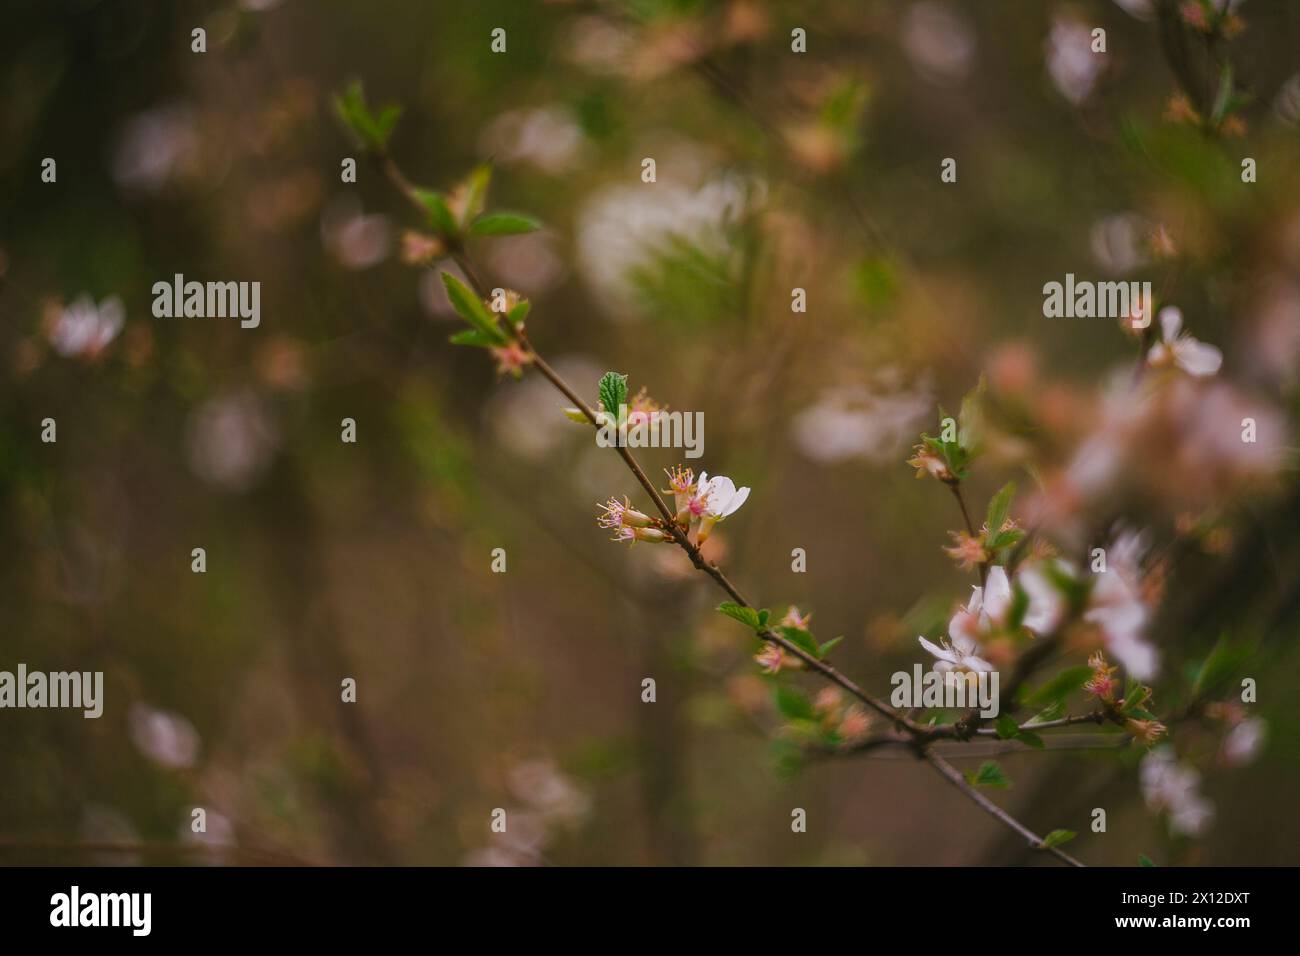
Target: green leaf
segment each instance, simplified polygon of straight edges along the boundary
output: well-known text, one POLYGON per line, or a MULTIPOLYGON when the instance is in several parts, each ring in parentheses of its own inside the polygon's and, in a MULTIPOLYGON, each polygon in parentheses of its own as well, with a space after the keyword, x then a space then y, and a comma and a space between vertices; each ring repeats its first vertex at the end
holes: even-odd
POLYGON ((1155 867, 1156 865, 1149 857, 1144 854, 1139 854, 1138 861, 1139 859, 1139 866, 1144 867, 1155 867))
POLYGON ((477 218, 483 211, 492 174, 492 167, 487 164, 481 164, 473 169, 469 175, 459 188, 464 190, 465 203, 461 221, 461 226, 466 226, 477 218))
POLYGON ((1045 743, 1039 735, 1031 731, 1026 730, 1022 730, 1016 734, 1014 739, 1036 749, 1045 749, 1045 743))
POLYGON ((1224 637, 1217 642, 1201 667, 1193 684, 1192 693, 1193 697, 1198 699, 1216 692, 1236 674, 1249 657, 1249 648, 1242 644, 1234 644, 1224 637))
POLYGON ((1080 689, 1092 674, 1092 669, 1084 665, 1066 669, 1030 695, 1025 702, 1032 707, 1042 707, 1055 702, 1062 701, 1071 694, 1080 689))
POLYGON ((498 344, 495 339, 476 328, 462 330, 450 336, 449 340, 452 344, 479 347, 490 347, 498 344))
POLYGON ((770 618, 770 611, 767 609, 760 609, 758 612, 758 625, 761 629, 766 627, 770 618))
POLYGON ((416 198, 427 210, 430 223, 443 237, 454 237, 458 235, 460 230, 447 202, 446 197, 436 191, 419 188, 414 188, 413 192, 416 198))
POLYGON ((966 777, 968 782, 976 786, 986 786, 1002 788, 1007 788, 1011 787, 1011 782, 1004 774, 998 764, 992 761, 986 761, 975 771, 967 773, 966 777))
POLYGON ((823 660, 829 653, 831 649, 843 641, 843 635, 834 638, 818 646, 818 657, 823 660))
POLYGON ((511 235, 529 233, 541 228, 541 223, 537 219, 523 214, 504 212, 484 213, 474 220, 468 231, 472 234, 482 236, 511 235))
POLYGON ((991 499, 987 511, 986 526, 991 537, 999 534, 1009 514, 1010 505, 1017 487, 1013 481, 1003 486, 991 499))
POLYGON ((1031 724, 1039 724, 1059 719, 1065 716, 1066 711, 1066 707, 1064 699, 1058 699, 1033 717, 1028 723, 1031 724))
POLYGON ((403 108, 399 105, 393 104, 384 108, 374 120, 374 124, 377 130, 380 146, 386 146, 396 125, 402 114, 403 108))
POLYGON ((1058 847, 1073 840, 1077 836, 1077 832, 1064 829, 1055 829, 1047 834, 1043 839, 1042 844, 1042 848, 1047 848, 1058 847))
POLYGON ((603 409, 610 414, 616 416, 620 414, 620 408, 626 404, 628 392, 627 375, 609 371, 601 378, 598 388, 598 395, 603 409))
POLYGON ((358 144, 364 148, 383 151, 402 111, 401 106, 391 105, 384 108, 376 118, 365 103, 363 86, 359 80, 353 80, 341 93, 334 96, 332 102, 335 113, 353 135, 358 144))
POLYGON ((510 309, 507 315, 508 320, 517 328, 523 325, 531 309, 531 302, 527 299, 520 299, 514 307, 510 309))
POLYGON ((998 738, 1005 740, 1015 738, 1020 731, 1019 726, 1016 720, 1012 715, 1004 714, 997 719, 996 726, 996 733, 998 738))
POLYGON ((803 650, 815 658, 820 659, 819 648, 813 636, 808 632, 799 628, 787 626, 780 626, 775 629, 791 643, 803 650))
POLYGON ((799 720, 816 721, 816 714, 810 700, 800 692, 784 685, 778 684, 775 689, 775 701, 777 708, 782 715, 791 720, 799 720))
POLYGON ((450 302, 457 313, 496 345, 506 345, 509 340, 498 324, 495 318, 482 301, 463 283, 449 272, 442 272, 442 279, 450 302))
POLYGON ((755 630, 761 628, 760 614, 753 609, 731 602, 725 602, 717 607, 716 610, 738 621, 755 630))

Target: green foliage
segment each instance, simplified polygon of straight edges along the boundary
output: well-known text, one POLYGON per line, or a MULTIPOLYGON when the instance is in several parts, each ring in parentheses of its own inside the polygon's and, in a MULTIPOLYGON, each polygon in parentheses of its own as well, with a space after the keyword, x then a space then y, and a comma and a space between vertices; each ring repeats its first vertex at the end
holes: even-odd
POLYGON ((341 93, 334 96, 332 102, 336 114, 344 125, 351 133, 359 146, 375 152, 384 152, 403 109, 397 105, 389 105, 381 109, 376 116, 366 104, 362 82, 354 79, 341 93))
POLYGON ((509 339, 485 304, 463 283, 449 272, 442 272, 442 280, 453 309, 472 326, 473 336, 462 333, 452 336, 451 341, 455 344, 472 345, 482 347, 507 345, 509 339))
POLYGON ((801 692, 783 684, 776 684, 774 691, 774 698, 777 709, 785 717, 792 720, 800 720, 813 721, 817 717, 812 704, 808 697, 801 692))
POLYGON ((1009 778, 1007 778, 997 763, 992 761, 985 761, 977 770, 966 773, 966 778, 969 783, 975 786, 986 786, 998 788, 1010 788, 1012 784, 1009 778))
POLYGON ((1005 530, 1003 528, 1009 518, 1010 506, 1016 491, 1016 484, 1012 482, 1005 485, 990 501, 986 516, 987 537, 985 543, 986 549, 995 554, 1013 547, 1019 543, 1025 534, 1022 530, 1013 528, 1005 530))
POLYGON ((601 378, 598 387, 598 397, 603 410, 611 415, 618 416, 622 407, 626 405, 628 396, 627 375, 610 371, 601 378))
POLYGON ((522 298, 507 313, 507 317, 513 326, 517 328, 522 327, 531 309, 531 304, 528 299, 522 298))
MULTIPOLYGON (((941 424, 939 437, 921 434, 923 444, 942 459, 956 481, 965 480, 969 475, 969 464, 981 451, 981 402, 985 387, 982 376, 979 383, 963 400, 959 415, 953 420, 956 426, 954 438, 946 438, 945 433, 951 429, 942 426, 950 418, 941 405, 939 412, 941 424)), ((1013 487, 1006 500, 1009 508, 1010 495, 1015 492, 1013 487)), ((990 525, 990 531, 996 530, 990 525)))
POLYGON ((469 232, 474 235, 487 236, 522 234, 531 232, 540 228, 541 224, 537 219, 523 214, 506 212, 494 212, 481 215, 470 225, 469 232))
POLYGON ((1047 848, 1058 847, 1073 840, 1078 834, 1074 831, 1063 829, 1054 829, 1045 836, 1041 844, 1043 848, 1047 848))
POLYGON ((1192 686, 1192 696, 1198 699, 1218 692, 1239 672, 1250 656, 1250 649, 1245 643, 1231 641, 1226 637, 1221 637, 1199 669, 1192 686))
POLYGON ((731 602, 724 602, 715 609, 720 612, 755 630, 762 628, 762 623, 758 612, 751 608, 731 602))
POLYGON ((459 226, 444 194, 434 191, 416 187, 413 191, 418 200, 426 209, 430 225, 444 238, 455 238, 459 233, 459 226))
POLYGON ((460 221, 461 229, 466 228, 483 213, 492 175, 492 167, 487 164, 481 164, 474 168, 466 178, 457 188, 454 194, 462 199, 463 205, 460 221))
POLYGON ((637 305, 648 314, 688 326, 707 324, 738 313, 742 303, 740 254, 735 252, 731 243, 704 245, 682 235, 672 235, 663 240, 646 260, 630 268, 625 277, 632 289, 637 305))
POLYGON ((1037 749, 1043 749, 1045 745, 1041 737, 1029 730, 1022 730, 1014 717, 1008 714, 1004 714, 996 721, 996 733, 999 739, 1010 740, 1016 740, 1037 749))

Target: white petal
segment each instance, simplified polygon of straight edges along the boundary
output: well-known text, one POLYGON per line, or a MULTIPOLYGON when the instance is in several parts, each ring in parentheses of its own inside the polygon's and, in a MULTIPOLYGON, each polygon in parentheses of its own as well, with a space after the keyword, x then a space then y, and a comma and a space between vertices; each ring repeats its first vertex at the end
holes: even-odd
POLYGON ((1181 311, 1178 307, 1169 306, 1160 310, 1158 317, 1162 332, 1162 337, 1165 342, 1173 342, 1181 331, 1183 319, 1181 311))
POLYGON ((1173 347, 1175 362, 1188 373, 1195 376, 1207 376, 1215 374, 1222 365, 1222 354, 1218 348, 1199 341, 1189 336, 1178 341, 1173 347))
POLYGON ((748 497, 751 489, 747 486, 738 490, 731 499, 721 517, 726 517, 732 514, 736 511, 744 504, 748 497))
POLYGON ((956 663, 957 658, 952 652, 934 644, 923 637, 919 637, 918 639, 923 648, 941 661, 947 662, 951 664, 956 663))
POLYGON ((989 570, 984 593, 984 610, 992 620, 999 623, 1003 621, 1012 601, 1012 590, 1005 569, 1001 566, 995 566, 989 570))

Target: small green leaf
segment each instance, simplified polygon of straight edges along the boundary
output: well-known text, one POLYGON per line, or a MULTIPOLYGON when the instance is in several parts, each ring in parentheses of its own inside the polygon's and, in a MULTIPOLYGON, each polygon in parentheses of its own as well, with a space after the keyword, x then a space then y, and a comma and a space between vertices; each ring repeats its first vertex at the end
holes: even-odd
POLYGON ((626 405, 628 392, 627 375, 609 371, 601 378, 598 388, 598 395, 603 409, 610 414, 616 416, 620 414, 620 409, 626 405))
POLYGON ((968 772, 966 776, 969 783, 976 786, 986 786, 1002 788, 1007 788, 1011 787, 1011 782, 1004 774, 998 764, 992 761, 986 761, 976 771, 968 772))
POLYGON ((457 313, 485 336, 498 345, 506 345, 509 340, 498 324, 495 318, 482 301, 463 283, 449 272, 442 272, 442 279, 450 302, 457 313))
POLYGON ((428 213, 430 223, 436 231, 445 237, 454 237, 458 235, 460 230, 447 202, 446 197, 437 191, 415 188, 413 192, 418 201, 424 206, 428 213))
POLYGON ((342 92, 333 97, 332 105, 338 117, 349 130, 362 148, 383 151, 402 111, 401 106, 391 105, 384 108, 376 118, 366 105, 363 87, 360 81, 354 79, 342 92))
POLYGON ((520 299, 516 305, 510 309, 507 315, 508 320, 517 328, 523 325, 531 309, 531 302, 527 299, 520 299))
POLYGON ((1225 637, 1220 639, 1205 660, 1198 673, 1192 688, 1192 696, 1197 699, 1214 693, 1232 678, 1249 657, 1249 648, 1240 644, 1234 644, 1225 637))
POLYGON ((1077 836, 1077 832, 1064 829, 1055 829, 1047 834, 1043 839, 1041 846, 1047 848, 1058 847, 1073 840, 1077 836))
POLYGON ((815 658, 820 659, 818 646, 812 635, 803 629, 787 626, 780 626, 775 629, 788 641, 815 658))
POLYGON ((829 653, 831 649, 841 643, 844 639, 842 635, 834 638, 824 643, 819 645, 818 652, 818 657, 823 660, 829 653))
POLYGON ((758 626, 761 628, 765 628, 770 618, 770 611, 767 609, 760 609, 758 612, 758 626))
POLYGON ((800 692, 784 685, 778 684, 775 689, 775 701, 777 708, 782 715, 791 720, 805 720, 812 721, 816 720, 816 714, 810 700, 800 692))
POLYGON ((1017 487, 1013 481, 1003 486, 991 499, 987 511, 986 526, 991 537, 1000 534, 1009 514, 1010 505, 1017 487))
POLYGON ((469 175, 459 188, 464 191, 465 202, 461 225, 466 226, 477 218, 483 211, 492 174, 492 167, 488 164, 481 164, 473 169, 469 175))
POLYGON ((1042 738, 1037 734, 1031 731, 1026 730, 1022 730, 1016 734, 1014 739, 1036 749, 1045 749, 1045 744, 1042 738))
POLYGON ((1015 718, 1007 713, 998 718, 996 725, 996 733, 998 738, 1005 740, 1015 738, 1020 732, 1019 726, 1015 718))
POLYGON ((1058 699, 1034 716, 1028 723, 1033 724, 1043 723, 1059 719, 1065 716, 1066 710, 1066 705, 1064 699, 1058 699))
POLYGON ((472 328, 460 331, 450 336, 449 340, 452 344, 479 347, 490 347, 498 344, 496 340, 479 329, 472 328))
POLYGON ((1156 865, 1149 857, 1144 854, 1139 854, 1138 861, 1139 859, 1139 866, 1144 867, 1155 867, 1156 865))
POLYGON ((725 602, 715 609, 755 630, 761 628, 760 615, 754 609, 731 602, 725 602))
POLYGON ((386 146, 396 125, 402 114, 403 109, 400 105, 392 104, 383 109, 374 121, 379 139, 379 145, 386 146))
POLYGON ((469 230, 471 234, 483 236, 511 235, 529 233, 541 228, 541 223, 535 218, 522 214, 503 212, 484 213, 474 220, 469 230))

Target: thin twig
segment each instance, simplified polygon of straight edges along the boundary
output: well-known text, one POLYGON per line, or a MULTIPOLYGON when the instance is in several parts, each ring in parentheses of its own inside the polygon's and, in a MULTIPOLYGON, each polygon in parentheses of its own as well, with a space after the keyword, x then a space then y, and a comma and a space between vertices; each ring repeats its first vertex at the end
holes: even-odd
POLYGON ((1083 863, 1063 851, 1059 847, 1045 846, 1042 838, 999 807, 966 781, 962 774, 942 757, 932 751, 925 751, 921 757, 942 776, 962 792, 970 799, 1005 826, 1018 833, 1026 839, 1030 848, 1038 850, 1045 850, 1063 862, 1076 867, 1084 867, 1083 863))
MULTIPOLYGON (((895 739, 908 745, 983 808, 1038 845, 1042 843, 1029 830, 968 785, 958 772, 937 755, 927 751, 927 745, 936 740, 957 737, 957 729, 949 726, 933 727, 917 723, 871 695, 832 665, 808 652, 778 632, 764 628, 756 631, 759 637, 797 658, 808 668, 841 688, 888 720, 909 736, 895 739)), ((675 515, 628 448, 615 442, 616 450, 662 516, 664 528, 697 568, 707 574, 739 606, 756 610, 718 566, 706 560, 678 523, 675 515)), ((505 323, 504 330, 528 354, 531 364, 597 428, 600 424, 595 411, 533 348, 524 331, 505 323)), ((421 213, 424 209, 412 186, 389 156, 382 153, 375 157, 390 180, 421 213)), ((485 287, 477 275, 465 250, 456 242, 449 243, 449 254, 465 274, 475 292, 482 298, 487 298, 485 287)), ((974 528, 959 491, 952 485, 971 535, 974 528)), ((1050 847, 1061 860, 1078 866, 1083 864, 1050 847)), ((897 741, 881 741, 880 746, 897 741)))

